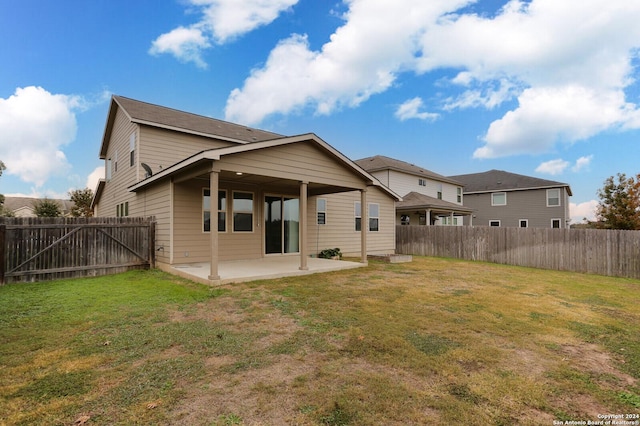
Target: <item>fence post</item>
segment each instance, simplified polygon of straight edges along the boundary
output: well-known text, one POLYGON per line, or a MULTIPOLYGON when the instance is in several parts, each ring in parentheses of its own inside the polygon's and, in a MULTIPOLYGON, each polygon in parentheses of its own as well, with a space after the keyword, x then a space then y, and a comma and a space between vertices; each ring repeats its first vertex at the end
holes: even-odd
POLYGON ((6 224, 0 224, 0 285, 3 285, 5 282, 5 273, 6 261, 5 256, 6 234, 6 224))
POLYGON ((156 266, 156 250, 155 246, 156 226, 155 218, 152 218, 149 222, 148 232, 149 244, 148 243, 149 249, 149 265, 150 269, 154 269, 156 266))

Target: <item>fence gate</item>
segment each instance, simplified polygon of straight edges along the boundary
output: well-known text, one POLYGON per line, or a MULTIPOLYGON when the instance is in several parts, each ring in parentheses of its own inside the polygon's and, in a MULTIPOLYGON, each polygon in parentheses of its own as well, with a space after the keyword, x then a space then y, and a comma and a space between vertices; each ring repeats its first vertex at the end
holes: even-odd
POLYGON ((12 282, 30 282, 75 277, 104 275, 122 272, 131 269, 141 269, 155 266, 155 222, 153 218, 0 218, 0 284, 12 282))

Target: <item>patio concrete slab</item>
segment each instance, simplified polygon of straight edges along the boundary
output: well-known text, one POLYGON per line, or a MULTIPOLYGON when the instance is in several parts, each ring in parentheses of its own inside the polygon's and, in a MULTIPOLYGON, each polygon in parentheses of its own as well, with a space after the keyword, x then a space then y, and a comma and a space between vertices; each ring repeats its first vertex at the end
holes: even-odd
POLYGON ((220 279, 215 281, 209 280, 210 268, 210 263, 206 262, 175 265, 158 264, 159 268, 167 272, 202 283, 218 285, 236 282, 243 282, 264 279, 271 279, 292 276, 304 275, 357 268, 367 266, 367 264, 359 262, 314 258, 307 258, 308 270, 299 270, 300 258, 296 256, 278 256, 259 259, 221 262, 218 269, 220 279))

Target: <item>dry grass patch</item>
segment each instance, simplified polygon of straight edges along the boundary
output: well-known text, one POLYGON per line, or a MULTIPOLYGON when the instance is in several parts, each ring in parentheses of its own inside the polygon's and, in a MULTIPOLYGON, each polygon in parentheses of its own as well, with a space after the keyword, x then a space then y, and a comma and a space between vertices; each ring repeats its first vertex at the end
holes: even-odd
POLYGON ((636 302, 640 285, 638 281, 442 259, 416 257, 410 264, 372 263, 364 269, 230 285, 212 289, 154 272, 127 274, 106 280, 79 280, 32 286, 0 288, 0 308, 9 313, 0 320, 0 337, 9 343, 0 349, 0 424, 71 424, 82 417, 86 424, 321 425, 378 425, 466 424, 529 425, 550 424, 555 420, 597 420, 597 413, 640 412, 640 308, 636 302), (79 303, 78 291, 95 303, 75 308, 79 303), (49 306, 43 292, 52 294, 57 307, 49 306))

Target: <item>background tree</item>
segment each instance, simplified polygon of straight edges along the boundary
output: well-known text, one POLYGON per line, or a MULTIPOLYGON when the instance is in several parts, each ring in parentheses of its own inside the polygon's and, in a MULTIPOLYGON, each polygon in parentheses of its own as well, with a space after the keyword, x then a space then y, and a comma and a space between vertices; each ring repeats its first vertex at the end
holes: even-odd
POLYGON ((600 201, 597 210, 597 218, 607 229, 640 230, 640 174, 629 178, 623 173, 617 173, 617 180, 612 176, 605 180, 603 188, 598 190, 598 194, 600 201))
POLYGON ((71 215, 75 217, 93 217, 93 211, 91 207, 91 203, 93 198, 93 191, 88 188, 84 189, 80 189, 74 190, 69 192, 70 199, 74 204, 71 210, 71 215))
POLYGON ((45 198, 44 199, 33 202, 34 212, 38 217, 61 217, 61 209, 59 205, 56 201, 45 198))
MULTIPOLYGON (((6 209, 4 205, 5 200, 5 196, 2 194, 0 194, 0 217, 4 216, 5 217, 13 217, 14 215, 12 211, 6 209)), ((0 160, 0 176, 2 176, 3 172, 6 168, 5 164, 0 160)))

